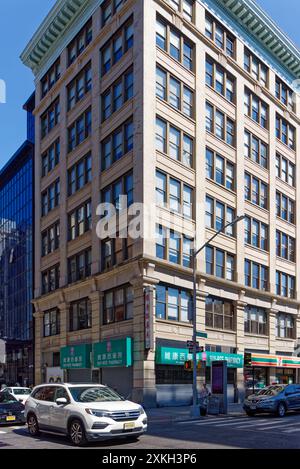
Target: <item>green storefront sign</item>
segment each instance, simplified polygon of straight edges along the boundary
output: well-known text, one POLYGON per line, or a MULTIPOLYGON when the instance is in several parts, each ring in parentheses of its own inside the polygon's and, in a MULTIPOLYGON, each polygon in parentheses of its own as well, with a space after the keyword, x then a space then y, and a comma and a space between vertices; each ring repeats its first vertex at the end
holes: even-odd
POLYGON ((115 339, 109 340, 94 344, 93 349, 93 362, 95 368, 110 367, 128 367, 132 366, 133 360, 132 355, 132 339, 129 337, 122 339, 115 339))
MULTIPOLYGON (((184 365, 185 360, 190 360, 193 358, 191 353, 189 353, 187 349, 180 349, 168 347, 161 347, 159 346, 156 351, 156 363, 163 365, 184 365)), ((243 368, 244 364, 244 356, 236 354, 229 354, 213 352, 205 352, 205 355, 203 357, 203 353, 197 353, 197 360, 202 360, 206 354, 206 366, 210 366, 212 361, 215 360, 219 361, 222 360, 226 360, 229 368, 243 368)))
POLYGON ((61 348, 60 353, 60 360, 62 369, 78 369, 91 368, 91 360, 92 344, 85 344, 81 345, 68 346, 61 348))

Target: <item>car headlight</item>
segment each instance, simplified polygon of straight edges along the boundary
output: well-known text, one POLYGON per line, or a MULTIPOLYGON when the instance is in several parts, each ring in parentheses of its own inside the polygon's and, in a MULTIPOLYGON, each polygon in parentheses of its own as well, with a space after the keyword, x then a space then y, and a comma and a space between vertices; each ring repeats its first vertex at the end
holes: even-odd
POLYGON ((107 411, 95 409, 91 409, 87 408, 84 410, 90 415, 92 415, 98 417, 110 417, 110 415, 107 411))
POLYGON ((140 407, 139 411, 140 409, 140 413, 141 415, 145 414, 145 411, 141 405, 140 407))

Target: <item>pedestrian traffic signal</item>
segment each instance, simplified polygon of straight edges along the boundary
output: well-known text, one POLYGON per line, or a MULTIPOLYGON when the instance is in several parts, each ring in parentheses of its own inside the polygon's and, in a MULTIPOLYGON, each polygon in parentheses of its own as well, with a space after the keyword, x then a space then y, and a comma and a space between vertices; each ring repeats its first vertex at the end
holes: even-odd
POLYGON ((244 353, 244 366, 252 366, 252 354, 250 353, 244 353))
POLYGON ((194 370, 193 369, 193 362, 192 360, 188 360, 186 361, 185 361, 184 365, 184 369, 188 371, 194 370))

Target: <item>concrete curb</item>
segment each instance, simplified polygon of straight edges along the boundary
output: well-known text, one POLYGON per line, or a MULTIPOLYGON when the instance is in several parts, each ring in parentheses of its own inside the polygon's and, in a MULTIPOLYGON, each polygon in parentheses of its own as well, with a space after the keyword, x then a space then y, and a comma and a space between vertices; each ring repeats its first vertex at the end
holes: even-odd
MULTIPOLYGON (((187 415, 185 418, 184 416, 178 417, 167 416, 165 417, 149 417, 148 415, 148 423, 169 423, 197 421, 207 418, 207 415, 205 418, 204 416, 197 418, 191 417, 187 415)), ((246 415, 243 413, 239 413, 235 414, 223 414, 217 415, 220 417, 238 417, 236 418, 246 415)), ((209 415, 212 417, 217 417, 214 415, 209 415)))

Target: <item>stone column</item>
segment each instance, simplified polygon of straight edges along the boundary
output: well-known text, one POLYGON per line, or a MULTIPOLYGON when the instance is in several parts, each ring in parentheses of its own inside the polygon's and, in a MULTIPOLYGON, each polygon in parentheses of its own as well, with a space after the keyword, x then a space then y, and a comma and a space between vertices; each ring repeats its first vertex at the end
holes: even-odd
POLYGON ((133 337, 134 341, 133 360, 133 384, 132 399, 143 404, 147 408, 152 407, 156 407, 156 391, 155 368, 155 343, 152 350, 145 350, 145 335, 144 331, 145 327, 145 309, 144 292, 146 287, 149 287, 150 291, 150 303, 152 306, 152 314, 153 330, 155 327, 155 286, 151 283, 149 284, 140 279, 131 282, 133 286, 134 290, 133 321, 133 337))
MULTIPOLYGON (((278 309, 276 309, 276 300, 273 300, 272 306, 269 310, 268 324, 269 346, 269 353, 272 354, 276 354, 276 316, 278 313, 278 309)), ((269 368, 268 379, 269 380, 267 384, 271 384, 276 381, 276 367, 271 367, 273 368, 269 368)))
MULTIPOLYGON (((208 295, 205 291, 205 287, 206 281, 200 278, 197 285, 196 296, 196 322, 197 328, 196 328, 198 332, 205 332, 206 329, 205 320, 206 315, 205 310, 205 302, 208 295)), ((198 393, 201 388, 201 386, 206 380, 206 365, 203 364, 198 372, 197 377, 197 385, 198 393)), ((206 339, 197 338, 198 343, 199 341, 199 346, 205 348, 206 339)))
POLYGON ((101 327, 100 322, 100 317, 101 307, 103 299, 104 293, 96 290, 92 292, 89 296, 90 302, 91 300, 92 323, 92 343, 96 343, 100 341, 100 331, 101 327))
POLYGON ((34 380, 35 378, 34 384, 36 385, 41 384, 43 380, 42 369, 43 364, 42 355, 42 348, 43 326, 43 318, 44 314, 39 308, 37 304, 35 304, 35 311, 34 315, 35 327, 35 375, 34 380))
MULTIPOLYGON (((61 298, 62 301, 58 304, 58 308, 60 312, 60 348, 64 347, 68 345, 67 340, 67 335, 69 328, 69 309, 70 305, 63 299, 65 298, 61 298)), ((64 370, 64 379, 67 380, 67 370, 64 370)))
MULTIPOLYGON (((245 324, 244 316, 245 308, 247 304, 244 300, 245 291, 241 291, 239 295, 239 299, 235 303, 236 325, 236 343, 237 353, 243 355, 245 348, 244 344, 245 324)), ((243 401, 245 395, 244 372, 244 368, 237 368, 236 384, 238 392, 238 396, 239 402, 243 401)))

